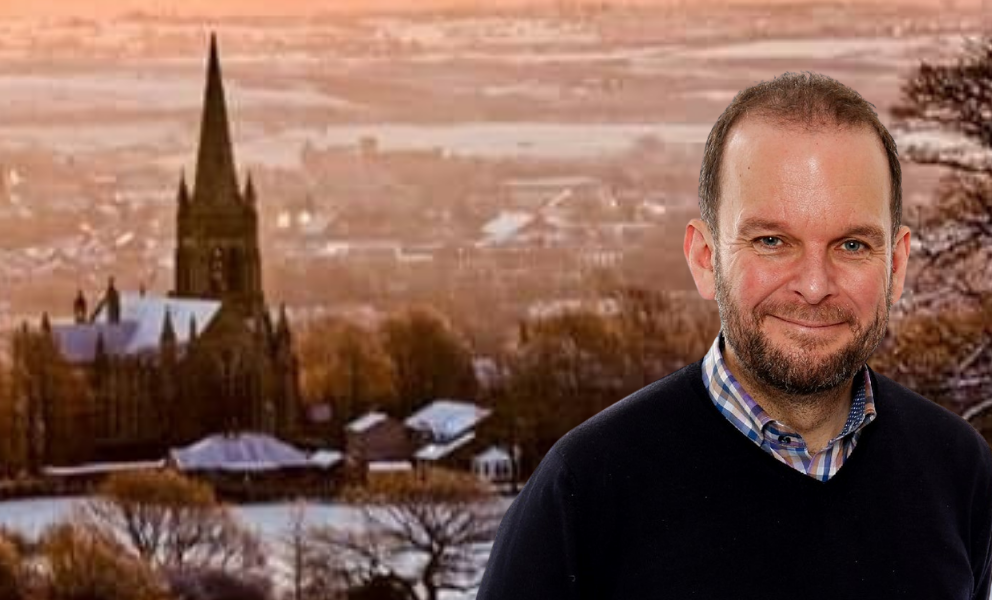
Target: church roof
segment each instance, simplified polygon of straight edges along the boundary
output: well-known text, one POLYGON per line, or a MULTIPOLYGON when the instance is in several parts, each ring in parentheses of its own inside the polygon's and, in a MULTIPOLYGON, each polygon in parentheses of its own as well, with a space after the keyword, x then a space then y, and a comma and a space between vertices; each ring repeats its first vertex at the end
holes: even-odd
POLYGON ((137 328, 138 324, 134 322, 125 322, 117 324, 52 324, 52 331, 57 345, 65 359, 71 363, 90 362, 95 358, 98 337, 102 334, 105 352, 110 355, 121 355, 127 353, 126 349, 137 328))
POLYGON ((106 303, 102 303, 91 323, 77 324, 52 324, 52 330, 61 353, 71 362, 88 362, 94 360, 98 335, 102 334, 105 352, 109 355, 131 355, 158 350, 165 318, 165 312, 169 311, 177 344, 181 346, 189 341, 191 320, 195 320, 197 331, 203 331, 212 321, 221 307, 221 301, 167 297, 126 292, 121 292, 120 297, 120 323, 109 323, 106 303))
MULTIPOLYGON (((222 303, 218 300, 181 298, 122 292, 120 296, 121 322, 133 321, 139 325, 128 346, 128 352, 134 352, 149 348, 157 348, 165 318, 165 311, 169 311, 178 344, 189 342, 190 322, 194 318, 198 332, 202 332, 212 321, 220 309, 222 303)), ((108 320, 107 307, 105 303, 96 314, 94 322, 106 324, 108 320)))

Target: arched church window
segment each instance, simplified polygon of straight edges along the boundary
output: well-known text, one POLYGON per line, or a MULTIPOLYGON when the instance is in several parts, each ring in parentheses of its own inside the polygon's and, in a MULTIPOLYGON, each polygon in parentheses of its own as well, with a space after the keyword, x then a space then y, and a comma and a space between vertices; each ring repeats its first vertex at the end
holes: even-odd
POLYGON ((219 293, 226 291, 225 281, 226 283, 225 260, 223 248, 215 247, 212 252, 210 260, 210 288, 212 292, 219 293))
POLYGON ((229 252, 227 264, 227 280, 232 291, 238 292, 242 291, 244 284, 244 264, 243 255, 240 249, 236 248, 232 248, 229 252))

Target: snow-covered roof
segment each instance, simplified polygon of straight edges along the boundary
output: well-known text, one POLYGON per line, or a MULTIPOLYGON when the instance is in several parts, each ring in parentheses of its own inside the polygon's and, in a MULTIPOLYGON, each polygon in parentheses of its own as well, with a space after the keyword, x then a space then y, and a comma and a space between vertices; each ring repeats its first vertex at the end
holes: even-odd
POLYGON ((407 471, 412 470, 413 466, 411 462, 406 460, 399 461, 372 461, 367 463, 367 467, 369 471, 378 472, 401 471, 407 471))
POLYGON ((599 315, 606 316, 616 315, 621 309, 619 302, 613 298, 588 299, 582 298, 560 298, 551 300, 537 301, 526 307, 526 316, 528 320, 548 319, 575 312, 592 312, 599 315))
POLYGON ((494 445, 487 448, 478 454, 473 458, 473 462, 480 463, 507 462, 511 460, 510 454, 504 448, 494 445))
POLYGON ((336 450, 325 449, 313 452, 309 457, 309 461, 314 465, 324 468, 328 468, 340 462, 343 458, 343 453, 336 450))
POLYGON ((69 467, 44 466, 41 473, 51 476, 65 476, 99 474, 123 471, 146 470, 162 469, 165 465, 165 460, 159 460, 155 461, 113 462, 86 463, 69 467))
POLYGON ((469 402, 440 399, 432 402, 419 410, 405 420, 405 424, 412 429, 431 432, 434 441, 451 440, 473 427, 479 422, 490 414, 491 410, 483 408, 469 402))
POLYGON ((221 307, 221 303, 214 300, 179 298, 124 292, 120 294, 120 323, 110 323, 106 303, 102 303, 92 322, 79 324, 52 324, 52 330, 63 356, 71 362, 86 362, 94 360, 97 337, 102 335, 105 349, 108 355, 129 355, 158 350, 166 313, 168 309, 178 345, 183 345, 189 341, 191 319, 195 319, 198 332, 202 332, 211 322, 221 307))
MULTIPOLYGON (((221 302, 216 300, 169 297, 127 292, 120 292, 120 313, 121 321, 132 321, 138 324, 138 330, 127 350, 132 352, 148 347, 157 347, 159 340, 166 310, 168 310, 179 344, 189 341, 190 321, 195 318, 198 333, 204 331, 221 307, 221 302)), ((107 306, 104 302, 93 320, 98 323, 108 322, 107 306)))
POLYGON ((359 433, 367 430, 379 423, 385 421, 388 417, 387 413, 370 411, 355 419, 348 423, 346 427, 348 431, 359 433))
POLYGON ((170 456, 180 470, 264 471, 290 467, 301 467, 312 466, 311 462, 304 452, 288 444, 268 435, 257 433, 243 433, 231 436, 219 434, 212 435, 188 446, 170 451, 170 456))
POLYGON ((74 363, 92 361, 95 356, 98 337, 102 334, 104 348, 108 355, 123 355, 137 329, 137 323, 131 322, 125 322, 116 324, 52 324, 52 332, 57 345, 63 357, 68 361, 74 363))
POLYGON ((521 211, 507 211, 503 210, 495 217, 483 225, 482 230, 485 238, 477 242, 477 246, 490 246, 508 242, 537 217, 533 213, 521 211))
POLYGON ((469 431, 461 436, 445 444, 437 444, 433 443, 425 445, 416 451, 414 457, 419 460, 433 461, 443 458, 458 448, 465 445, 475 437, 475 431, 469 431))
POLYGON ((547 176, 527 178, 519 178, 507 179, 503 181, 503 185, 510 187, 550 187, 554 188, 586 186, 589 185, 601 185, 601 181, 593 177, 582 175, 575 175, 571 176, 547 176))

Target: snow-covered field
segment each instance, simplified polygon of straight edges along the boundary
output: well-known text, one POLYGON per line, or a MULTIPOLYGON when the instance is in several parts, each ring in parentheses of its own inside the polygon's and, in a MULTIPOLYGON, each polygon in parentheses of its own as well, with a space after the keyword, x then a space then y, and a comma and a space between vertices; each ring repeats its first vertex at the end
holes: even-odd
MULTIPOLYGON (((310 502, 299 504, 287 502, 235 505, 234 509, 245 524, 265 539, 274 540, 287 530, 294 511, 299 507, 303 507, 306 523, 315 525, 330 524, 339 526, 360 528, 362 524, 362 515, 360 507, 341 503, 310 502)), ((77 497, 62 497, 58 498, 38 498, 0 502, 0 526, 19 531, 29 536, 36 536, 48 525, 69 517, 74 507, 85 498, 77 497)), ((504 498, 493 500, 505 511, 512 500, 504 498)))
MULTIPOLYGON (((278 556, 281 538, 288 530, 295 511, 302 507, 305 523, 309 525, 333 525, 343 528, 360 529, 364 526, 361 507, 338 503, 306 503, 278 502, 234 506, 235 511, 246 526, 254 531, 272 551, 270 555, 277 557, 271 566, 276 575, 284 569, 278 556)), ((32 537, 37 536, 47 526, 70 516, 74 508, 83 498, 40 498, 0 502, 0 526, 11 529, 32 537)), ((443 600, 469 600, 474 597, 474 593, 459 594, 445 593, 441 596, 443 600)), ((481 568, 491 546, 477 548, 481 568)), ((509 507, 512 499, 501 498, 494 500, 503 512, 509 507)), ((416 565, 397 565, 401 571, 416 565)))

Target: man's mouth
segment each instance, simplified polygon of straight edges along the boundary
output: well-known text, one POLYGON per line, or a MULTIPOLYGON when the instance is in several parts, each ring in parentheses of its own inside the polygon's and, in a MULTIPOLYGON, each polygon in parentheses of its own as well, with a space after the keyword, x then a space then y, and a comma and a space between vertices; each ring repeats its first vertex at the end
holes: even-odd
POLYGON ((823 329, 845 324, 845 321, 835 322, 828 322, 810 321, 799 319, 781 317, 776 315, 770 315, 775 318, 793 325, 799 326, 811 329, 823 329))

